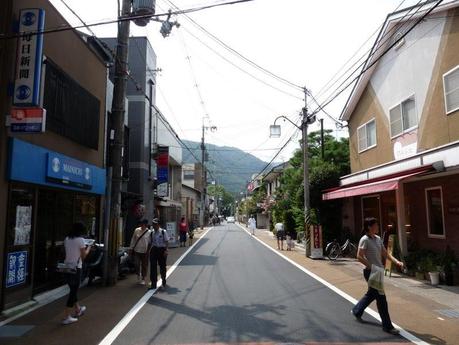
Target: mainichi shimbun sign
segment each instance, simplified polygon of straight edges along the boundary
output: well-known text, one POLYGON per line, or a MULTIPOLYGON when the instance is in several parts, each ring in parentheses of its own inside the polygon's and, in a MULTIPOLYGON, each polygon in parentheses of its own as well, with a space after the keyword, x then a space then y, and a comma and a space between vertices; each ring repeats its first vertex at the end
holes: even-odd
POLYGON ((16 76, 14 89, 13 104, 17 106, 40 106, 40 101, 41 77, 43 49, 43 33, 38 34, 44 30, 45 11, 41 9, 24 9, 20 11, 19 22, 19 34, 17 51, 16 76))
POLYGON ((84 189, 91 189, 92 185, 92 178, 93 172, 90 166, 84 162, 76 160, 60 154, 54 153, 48 153, 47 181, 55 183, 67 185, 73 187, 84 189))

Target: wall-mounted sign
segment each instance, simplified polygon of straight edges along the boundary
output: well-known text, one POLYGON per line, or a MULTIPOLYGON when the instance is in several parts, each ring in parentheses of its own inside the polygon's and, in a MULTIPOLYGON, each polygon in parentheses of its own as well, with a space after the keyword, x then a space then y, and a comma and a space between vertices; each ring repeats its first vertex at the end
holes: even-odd
POLYGON ((65 156, 57 153, 48 153, 47 180, 51 182, 84 189, 91 189, 92 185, 92 176, 93 174, 91 166, 85 163, 65 156))
POLYGON ((12 108, 11 113, 9 120, 10 128, 11 132, 18 133, 40 133, 45 131, 46 123, 46 110, 42 108, 37 107, 33 108, 12 108))
POLYGON ((45 11, 41 9, 24 9, 20 11, 19 20, 19 31, 20 35, 18 41, 16 69, 16 75, 13 100, 13 104, 19 106, 40 106, 40 100, 41 76, 43 51, 43 33, 36 34, 44 30, 45 11))
POLYGON ((169 147, 163 146, 158 146, 158 154, 156 159, 157 167, 157 197, 167 197, 169 194, 169 147))
POLYGON ((28 272, 28 251, 18 251, 14 252, 8 253, 7 258, 6 283, 6 288, 12 287, 26 283, 27 276, 28 272))

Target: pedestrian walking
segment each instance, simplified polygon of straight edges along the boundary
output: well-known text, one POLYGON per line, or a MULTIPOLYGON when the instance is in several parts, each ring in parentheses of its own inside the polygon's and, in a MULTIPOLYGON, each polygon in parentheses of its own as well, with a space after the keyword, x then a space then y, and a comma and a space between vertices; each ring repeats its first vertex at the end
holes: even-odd
POLYGON ((146 285, 145 281, 147 276, 148 266, 148 257, 149 235, 150 231, 148 227, 148 220, 144 219, 140 223, 140 227, 136 228, 131 239, 130 246, 130 254, 134 259, 138 276, 138 283, 141 285, 146 285))
POLYGON ((64 265, 67 268, 65 272, 66 281, 70 289, 68 297, 62 325, 67 325, 78 321, 78 318, 82 316, 86 310, 86 307, 79 304, 77 294, 80 285, 81 277, 82 262, 88 254, 91 248, 90 246, 86 246, 83 236, 87 232, 83 223, 74 223, 71 230, 68 234, 64 241, 65 255, 64 265))
POLYGON ((248 226, 250 230, 252 235, 254 236, 255 235, 256 225, 256 220, 252 214, 248 221, 248 226))
POLYGON ((189 228, 186 220, 184 216, 182 216, 179 226, 180 248, 181 247, 185 247, 186 245, 186 241, 187 237, 188 229, 189 228))
POLYGON ((275 224, 276 235, 277 239, 278 250, 283 250, 284 242, 285 238, 285 234, 284 227, 283 223, 279 222, 275 224))
POLYGON ((166 267, 168 251, 168 244, 169 238, 166 230, 162 229, 159 224, 159 220, 160 219, 156 218, 152 220, 153 232, 152 230, 150 234, 150 246, 149 250, 150 254, 150 271, 151 289, 156 289, 157 285, 157 267, 159 266, 162 283, 162 287, 165 288, 166 286, 166 267))
POLYGON ((191 221, 189 225, 188 236, 189 242, 189 246, 191 247, 193 243, 194 235, 194 231, 196 227, 193 221, 191 221))
MULTIPOLYGON (((365 233, 360 240, 357 255, 358 260, 365 266, 363 273, 365 279, 367 283, 372 272, 372 267, 376 270, 377 268, 384 269, 384 267, 382 259, 391 261, 401 269, 404 265, 390 254, 386 250, 380 237, 377 235, 379 231, 379 224, 377 218, 366 218, 364 221, 364 229, 365 233)), ((351 311, 351 312, 359 322, 362 322, 362 316, 365 309, 376 299, 378 309, 382 322, 383 331, 396 335, 400 332, 394 327, 391 321, 389 313, 387 300, 383 290, 379 290, 369 286, 367 292, 351 311)))

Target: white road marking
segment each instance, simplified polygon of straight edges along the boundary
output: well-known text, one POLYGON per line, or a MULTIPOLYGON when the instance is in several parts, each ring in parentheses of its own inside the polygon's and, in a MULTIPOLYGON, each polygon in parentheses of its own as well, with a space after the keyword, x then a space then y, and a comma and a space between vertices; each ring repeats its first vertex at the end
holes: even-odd
MULTIPOLYGON (((236 224, 252 238, 253 238, 270 250, 278 255, 314 279, 318 281, 339 295, 353 304, 356 304, 358 301, 351 296, 307 269, 295 262, 267 244, 255 236, 252 236, 249 231, 239 224, 236 224)), ((431 345, 424 341, 423 341, 394 323, 393 322, 394 327, 400 331, 400 335, 413 343, 417 345, 431 345)), ((377 320, 381 322, 379 314, 371 308, 367 308, 365 312, 370 315, 377 320)))
MULTIPOLYGON (((112 344, 140 310, 148 301, 158 289, 158 288, 151 290, 147 291, 143 297, 137 302, 109 333, 105 337, 98 345, 108 345, 112 344)), ((192 246, 184 253, 180 257, 169 269, 166 274, 167 279, 175 270, 181 262, 199 242, 203 238, 204 238, 209 231, 214 228, 210 228, 202 234, 192 246)), ((160 278, 157 283, 157 286, 159 286, 161 282, 160 278)))
POLYGON ((446 320, 440 317, 437 317, 438 320, 444 321, 446 320))

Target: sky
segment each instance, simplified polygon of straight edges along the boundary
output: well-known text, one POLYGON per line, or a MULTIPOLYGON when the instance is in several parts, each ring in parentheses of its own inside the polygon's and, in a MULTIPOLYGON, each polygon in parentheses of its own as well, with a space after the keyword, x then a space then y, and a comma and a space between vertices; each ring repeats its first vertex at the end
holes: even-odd
MULTIPOLYGON (((151 22, 144 28, 131 24, 131 36, 147 36, 157 56, 157 67, 162 70, 157 76, 157 105, 182 139, 199 141, 201 136, 201 125, 216 126, 218 131, 206 133, 206 142, 223 146, 233 146, 251 153, 265 161, 270 161, 284 143, 296 133, 292 140, 276 158, 275 162, 287 161, 299 146, 300 133, 289 122, 277 121, 282 127, 282 138, 269 138, 269 127, 277 116, 284 115, 297 122, 299 113, 304 105, 304 97, 301 90, 279 81, 255 68, 223 48, 183 16, 176 16, 176 20, 181 24, 180 28, 174 28, 171 35, 164 39, 159 32, 161 23, 151 22)), ((266 69, 298 86, 306 86, 310 93, 321 103, 334 92, 340 83, 330 86, 329 82, 338 71, 343 72, 357 60, 367 54, 375 38, 375 34, 387 15, 399 6, 405 7, 411 5, 416 1, 387 0, 256 0, 251 2, 215 8, 190 14, 191 18, 212 34, 238 52, 266 69)), ((64 0, 88 24, 116 18, 117 14, 117 0, 64 0)), ((349 93, 345 92, 324 109, 329 115, 338 118, 349 93)), ((182 9, 223 2, 222 0, 172 0, 175 5, 182 9)), ((81 24, 77 18, 63 6, 62 0, 50 0, 73 26, 81 24)), ((325 128, 332 129, 335 136, 340 137, 347 135, 346 129, 337 128, 336 123, 320 112, 317 119, 324 118, 325 128)), ((93 30, 98 37, 116 36, 117 25, 94 26, 93 30)), ((156 0, 156 13, 163 13, 172 7, 167 0, 156 0)), ((313 111, 317 108, 309 96, 308 108, 313 111)), ((319 130, 318 120, 309 130, 319 130)))

